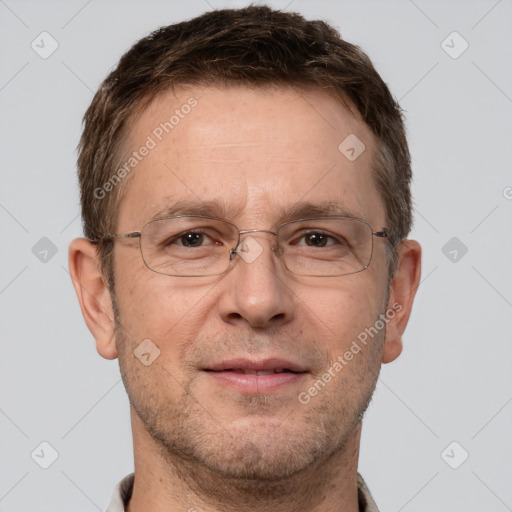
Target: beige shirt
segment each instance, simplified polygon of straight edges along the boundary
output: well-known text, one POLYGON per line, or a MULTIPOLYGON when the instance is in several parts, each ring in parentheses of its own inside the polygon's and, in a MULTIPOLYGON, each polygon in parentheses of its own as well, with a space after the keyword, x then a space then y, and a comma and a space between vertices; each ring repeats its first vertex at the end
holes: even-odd
MULTIPOLYGON (((116 486, 109 506, 106 512, 125 512, 125 507, 131 497, 133 488, 134 478, 134 473, 128 475, 116 486)), ((359 507, 359 512, 379 512, 377 507, 362 477, 358 474, 358 485, 359 507)))

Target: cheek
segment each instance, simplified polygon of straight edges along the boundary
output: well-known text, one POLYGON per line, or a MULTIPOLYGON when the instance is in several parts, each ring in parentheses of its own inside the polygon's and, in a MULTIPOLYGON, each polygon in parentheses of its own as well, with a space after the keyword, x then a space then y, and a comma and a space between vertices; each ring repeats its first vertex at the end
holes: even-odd
POLYGON ((317 338, 328 355, 329 363, 315 378, 331 382, 325 398, 332 397, 336 403, 335 408, 356 408, 370 396, 379 372, 381 355, 386 329, 376 324, 384 310, 385 296, 377 286, 372 287, 360 277, 356 277, 343 289, 325 291, 321 300, 317 301, 317 307, 311 321, 316 321, 317 338), (345 396, 345 401, 338 402, 340 396, 345 396))
POLYGON ((196 338, 199 331, 205 323, 204 317, 215 301, 210 291, 213 285, 198 284, 198 282, 185 282, 185 278, 174 278, 156 274, 143 268, 139 271, 124 275, 121 271, 116 286, 116 299, 121 323, 131 341, 150 339, 159 347, 164 357, 166 353, 176 353, 196 338))
POLYGON ((339 278, 334 278, 317 286, 311 286, 299 293, 300 303, 307 318, 305 328, 315 327, 320 338, 324 338, 324 345, 329 344, 331 350, 339 351, 363 330, 374 324, 382 310, 386 298, 381 286, 373 280, 373 276, 368 271, 339 278))

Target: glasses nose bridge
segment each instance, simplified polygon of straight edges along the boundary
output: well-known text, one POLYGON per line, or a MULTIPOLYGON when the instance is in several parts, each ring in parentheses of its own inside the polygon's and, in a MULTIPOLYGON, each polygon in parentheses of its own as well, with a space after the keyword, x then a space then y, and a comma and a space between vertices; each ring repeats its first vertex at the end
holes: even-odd
MULTIPOLYGON (((276 236, 276 238, 278 234, 277 231, 258 229, 248 229, 244 230, 238 230, 239 234, 239 236, 238 243, 236 247, 230 251, 230 261, 234 258, 242 244, 243 243, 240 239, 241 235, 252 233, 268 233, 276 236)), ((276 247, 272 247, 272 251, 275 252, 276 247)), ((279 250, 278 253, 279 255, 279 250)))
POLYGON ((240 235, 248 233, 253 233, 260 232, 269 233, 277 236, 277 232, 269 230, 261 230, 255 229, 251 229, 249 230, 239 230, 239 233, 240 235))
MULTIPOLYGON (((250 229, 246 230, 239 230, 239 242, 237 248, 239 247, 242 242, 240 240, 240 236, 244 234, 255 233, 268 233, 273 235, 278 236, 278 232, 277 231, 258 229, 250 229)), ((275 247, 272 247, 273 252, 275 249, 275 247)))

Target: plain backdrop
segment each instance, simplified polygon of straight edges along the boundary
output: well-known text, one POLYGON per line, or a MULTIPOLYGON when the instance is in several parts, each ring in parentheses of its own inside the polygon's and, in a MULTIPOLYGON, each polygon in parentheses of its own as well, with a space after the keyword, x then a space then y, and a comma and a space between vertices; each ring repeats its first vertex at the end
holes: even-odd
MULTIPOLYGON (((414 169, 415 225, 412 235, 424 248, 423 275, 401 358, 384 368, 364 425, 359 468, 383 512, 512 511, 512 344, 512 229, 512 0, 447 1, 405 0, 390 1, 267 1, 268 5, 332 22, 347 40, 362 46, 405 110, 414 169)), ((105 361, 97 354, 92 336, 85 327, 68 274, 67 251, 70 240, 82 234, 75 161, 82 117, 102 79, 134 42, 158 27, 198 15, 210 9, 248 4, 221 0, 157 1, 44 1, 0 0, 0 160, 1 164, 0 209, 1 244, 0 283, 1 345, 0 366, 0 512, 92 512, 106 508, 115 484, 134 468, 127 399, 116 361, 105 361)))

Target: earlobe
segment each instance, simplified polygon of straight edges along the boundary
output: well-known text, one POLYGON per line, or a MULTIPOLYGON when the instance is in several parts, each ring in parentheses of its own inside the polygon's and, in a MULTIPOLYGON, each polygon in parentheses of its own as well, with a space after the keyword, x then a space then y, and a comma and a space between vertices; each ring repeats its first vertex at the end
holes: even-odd
POLYGON ((419 285, 421 273, 421 248, 417 241, 407 240, 402 243, 398 249, 398 267, 391 286, 391 290, 388 305, 388 313, 389 321, 386 327, 386 338, 383 350, 382 359, 382 363, 387 363, 396 359, 400 354, 403 347, 402 340, 402 336, 409 320, 415 295, 419 285))
POLYGON ((113 359, 117 357, 117 352, 115 342, 115 326, 111 296, 106 282, 101 272, 99 262, 96 245, 82 237, 72 241, 69 250, 69 267, 73 285, 75 289, 84 319, 95 340, 98 353, 106 359, 113 359))

